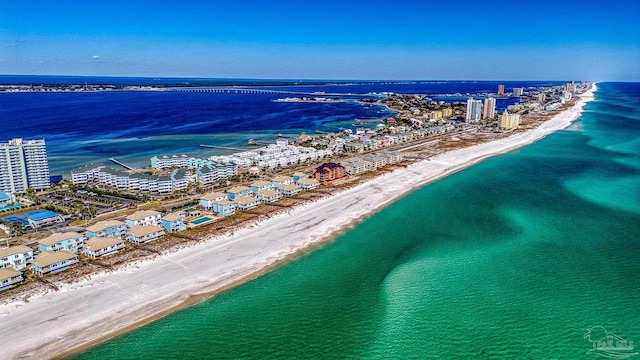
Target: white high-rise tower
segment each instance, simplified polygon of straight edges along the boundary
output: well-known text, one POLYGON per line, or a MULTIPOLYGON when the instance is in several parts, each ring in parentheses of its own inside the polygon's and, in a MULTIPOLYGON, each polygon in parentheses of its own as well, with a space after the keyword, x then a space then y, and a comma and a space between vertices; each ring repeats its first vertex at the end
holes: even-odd
POLYGON ((0 192, 13 193, 21 193, 26 191, 30 187, 36 190, 43 190, 49 188, 50 184, 49 171, 45 142, 44 140, 31 140, 13 139, 6 143, 0 143, 0 192))
POLYGON ((480 120, 482 113, 482 101, 480 100, 474 100, 473 98, 469 98, 467 102, 466 122, 468 122, 480 120))

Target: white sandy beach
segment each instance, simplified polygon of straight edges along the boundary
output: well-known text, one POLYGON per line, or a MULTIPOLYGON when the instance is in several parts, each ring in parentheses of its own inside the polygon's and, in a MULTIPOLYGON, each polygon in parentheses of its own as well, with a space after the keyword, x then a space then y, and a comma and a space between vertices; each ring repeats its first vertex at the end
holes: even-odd
POLYGON ((128 327, 139 321, 157 316, 161 312, 176 307, 198 294, 209 293, 257 274, 270 265, 312 245, 331 239, 346 227, 378 210, 418 187, 476 163, 488 157, 498 155, 526 145, 567 126, 579 116, 585 103, 593 98, 594 85, 576 105, 547 121, 538 128, 500 140, 453 151, 412 165, 405 169, 399 169, 331 197, 293 209, 289 214, 283 214, 227 235, 209 239, 193 246, 128 266, 111 273, 99 274, 78 283, 62 286, 59 291, 36 296, 26 302, 17 302, 0 305, 0 359, 29 358, 47 358, 128 327))

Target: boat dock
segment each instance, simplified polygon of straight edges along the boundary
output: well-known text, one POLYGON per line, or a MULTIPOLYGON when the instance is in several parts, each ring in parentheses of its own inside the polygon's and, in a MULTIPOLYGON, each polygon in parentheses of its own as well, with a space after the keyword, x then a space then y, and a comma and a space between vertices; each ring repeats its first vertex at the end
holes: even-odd
POLYGON ((127 169, 128 170, 134 170, 136 169, 123 163, 119 161, 114 158, 109 158, 110 161, 127 169))

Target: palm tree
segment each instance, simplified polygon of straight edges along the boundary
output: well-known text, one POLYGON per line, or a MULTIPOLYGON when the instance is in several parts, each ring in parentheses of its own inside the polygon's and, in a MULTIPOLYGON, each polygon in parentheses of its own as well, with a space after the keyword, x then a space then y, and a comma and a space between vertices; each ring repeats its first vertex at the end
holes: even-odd
POLYGON ((7 226, 13 235, 14 236, 19 236, 23 234, 24 234, 24 227, 22 223, 18 222, 11 222, 7 224, 7 226))
POLYGON ((36 194, 35 189, 31 188, 33 187, 28 187, 26 190, 25 197, 26 197, 30 200, 36 205, 40 203, 38 196, 36 194))

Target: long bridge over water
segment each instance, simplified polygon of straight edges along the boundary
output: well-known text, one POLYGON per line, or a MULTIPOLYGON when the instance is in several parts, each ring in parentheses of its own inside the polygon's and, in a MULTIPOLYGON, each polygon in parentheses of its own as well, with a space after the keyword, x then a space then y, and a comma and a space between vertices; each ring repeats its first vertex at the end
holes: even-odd
POLYGON ((247 88, 225 87, 176 87, 174 88, 168 88, 167 91, 187 92, 210 93, 248 94, 266 94, 289 95, 307 96, 311 97, 344 96, 365 96, 364 94, 344 93, 335 93, 311 92, 267 89, 247 88))

